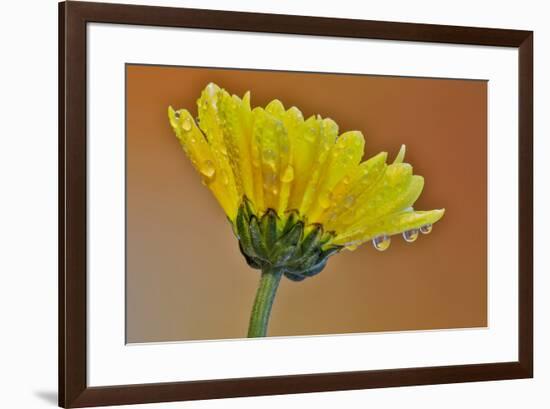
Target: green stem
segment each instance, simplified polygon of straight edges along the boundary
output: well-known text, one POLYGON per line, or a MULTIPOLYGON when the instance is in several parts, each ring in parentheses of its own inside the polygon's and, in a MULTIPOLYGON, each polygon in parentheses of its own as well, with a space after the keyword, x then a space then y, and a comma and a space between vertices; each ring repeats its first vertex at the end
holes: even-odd
POLYGON ((282 271, 277 269, 264 269, 261 274, 261 278, 254 302, 250 319, 248 333, 248 337, 266 337, 267 331, 268 323, 273 303, 282 275, 282 271))

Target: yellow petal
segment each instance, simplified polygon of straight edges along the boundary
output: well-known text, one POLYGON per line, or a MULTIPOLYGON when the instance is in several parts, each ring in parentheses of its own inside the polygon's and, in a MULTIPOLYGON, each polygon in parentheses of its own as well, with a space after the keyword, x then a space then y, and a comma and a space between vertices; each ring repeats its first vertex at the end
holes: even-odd
POLYGON ((191 114, 186 110, 174 111, 171 106, 168 112, 170 123, 183 149, 191 161, 194 167, 199 171, 202 176, 204 184, 208 186, 215 196, 226 214, 232 221, 236 216, 239 203, 239 198, 236 192, 233 175, 218 159, 209 143, 196 125, 191 114))
POLYGON ((341 216, 352 209, 357 200, 371 191, 384 174, 387 167, 386 162, 387 156, 387 152, 382 152, 362 163, 354 169, 340 181, 333 191, 331 207, 324 212, 318 221, 325 225, 327 231, 337 231, 341 230, 342 224, 340 221, 341 216))
POLYGON ((253 145, 258 148, 260 163, 260 168, 263 184, 263 208, 260 210, 272 209, 277 210, 279 207, 279 193, 281 186, 281 176, 288 163, 288 153, 289 149, 288 136, 283 122, 272 115, 262 108, 255 108, 253 111, 254 122, 253 129, 253 145))
POLYGON ((316 192, 316 197, 308 214, 308 218, 310 222, 315 222, 319 221, 321 214, 332 205, 332 201, 333 191, 338 183, 350 172, 350 170, 357 167, 363 155, 364 149, 364 138, 361 132, 355 131, 350 131, 339 136, 330 152, 329 156, 324 167, 320 182, 316 192))
POLYGON ((406 151, 406 145, 402 144, 404 145, 401 145, 400 149, 393 163, 396 164, 402 163, 404 159, 406 151))
POLYGON ((429 211, 404 211, 386 216, 353 231, 349 231, 343 234, 339 234, 333 241, 334 244, 348 246, 346 245, 355 246, 379 236, 384 235, 391 235, 398 234, 411 229, 418 229, 422 226, 435 223, 443 217, 445 209, 437 209, 429 211))
MULTIPOLYGON (((307 215, 309 210, 312 205, 319 187, 319 183, 324 171, 327 159, 335 143, 338 133, 338 127, 336 123, 329 118, 321 119, 319 116, 317 119, 318 127, 313 129, 314 145, 312 152, 314 156, 310 169, 310 173, 304 176, 308 178, 300 205, 299 210, 302 215, 307 215)), ((295 162, 300 160, 299 156, 295 162)))
POLYGON ((293 159, 292 164, 294 171, 294 180, 289 199, 289 208, 299 210, 305 190, 309 182, 310 176, 315 159, 316 149, 316 143, 318 139, 320 124, 316 117, 311 117, 304 121, 300 121, 296 112, 294 112, 295 116, 295 127, 290 131, 291 142, 293 149, 293 159))
POLYGON ((403 201, 402 197, 407 194, 413 183, 414 193, 419 189, 421 192, 423 185, 423 181, 421 177, 413 177, 411 164, 403 163, 388 165, 383 175, 372 189, 362 194, 354 204, 352 209, 341 215, 339 220, 342 226, 350 226, 357 222, 363 223, 391 212, 401 210, 410 205, 400 207, 397 205, 403 201))
POLYGON ((287 132, 288 140, 288 156, 286 159, 287 162, 281 168, 282 172, 280 176, 281 184, 278 213, 281 215, 287 210, 292 210, 293 208, 290 204, 291 196, 292 192, 295 188, 296 184, 296 174, 297 172, 295 162, 297 160, 302 160, 300 158, 296 158, 296 141, 303 129, 304 119, 300 110, 296 107, 292 107, 284 113, 283 122, 287 132))
MULTIPOLYGON (((218 107, 220 98, 222 91, 217 85, 211 83, 206 86, 197 102, 199 116, 199 126, 206 136, 209 145, 218 171, 218 177, 223 184, 226 185, 226 189, 231 197, 236 197, 238 202, 243 194, 242 187, 240 181, 237 183, 229 160, 227 147, 224 138, 224 134, 218 107)), ((236 208, 233 213, 227 215, 233 220, 236 215, 236 208)))
POLYGON ((223 90, 219 93, 218 104, 218 108, 222 121, 224 141, 227 148, 229 161, 235 176, 236 184, 238 191, 245 195, 253 202, 255 201, 252 161, 250 150, 250 145, 253 121, 250 105, 250 94, 246 93, 242 100, 235 95, 231 96, 223 90))

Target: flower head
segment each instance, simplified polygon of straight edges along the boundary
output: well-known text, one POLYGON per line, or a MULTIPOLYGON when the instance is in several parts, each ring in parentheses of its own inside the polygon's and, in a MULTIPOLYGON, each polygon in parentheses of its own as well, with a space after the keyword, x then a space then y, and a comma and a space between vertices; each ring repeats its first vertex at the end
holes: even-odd
POLYGON ((279 100, 273 100, 265 107, 251 107, 249 91, 241 99, 210 82, 198 100, 198 121, 188 111, 168 109, 170 123, 184 150, 224 210, 239 240, 240 249, 250 266, 264 270, 277 269, 293 280, 300 281, 321 271, 329 256, 343 249, 351 250, 370 240, 379 251, 387 249, 392 235, 402 234, 406 241, 415 241, 419 231, 426 233, 444 215, 444 210, 416 211, 412 207, 423 189, 424 178, 413 174, 412 165, 404 163, 405 147, 401 147, 395 160, 389 165, 385 151, 363 162, 364 138, 360 131, 350 131, 339 134, 338 125, 331 119, 317 115, 305 119, 297 107, 286 109, 279 100))

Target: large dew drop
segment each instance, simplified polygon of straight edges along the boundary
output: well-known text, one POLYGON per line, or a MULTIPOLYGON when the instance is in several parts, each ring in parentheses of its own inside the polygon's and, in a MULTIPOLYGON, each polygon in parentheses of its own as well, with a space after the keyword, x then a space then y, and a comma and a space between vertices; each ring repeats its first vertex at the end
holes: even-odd
POLYGON ((214 177, 215 173, 215 168, 214 164, 211 160, 207 160, 201 164, 200 168, 200 172, 205 176, 210 179, 214 177))
POLYGON ((319 202, 322 208, 325 209, 329 208, 331 204, 331 194, 330 192, 326 192, 322 194, 321 194, 319 198, 319 202))
POLYGON ((183 120, 182 124, 182 128, 185 132, 189 132, 192 128, 192 123, 190 118, 188 117, 187 117, 183 120))
POLYGON ((374 248, 378 250, 379 251, 384 251, 388 249, 391 243, 391 239, 389 236, 385 235, 380 235, 382 236, 375 237, 372 241, 374 248))
POLYGON ((284 183, 291 183, 294 178, 294 170, 292 166, 290 165, 288 166, 287 166, 281 177, 281 181, 284 183))
POLYGON ((420 232, 423 234, 427 234, 431 233, 431 232, 433 228, 432 224, 427 224, 421 227, 420 228, 420 232))
POLYGON ((405 241, 410 243, 415 242, 419 235, 419 230, 417 229, 412 229, 410 230, 404 231, 402 234, 403 238, 405 241))

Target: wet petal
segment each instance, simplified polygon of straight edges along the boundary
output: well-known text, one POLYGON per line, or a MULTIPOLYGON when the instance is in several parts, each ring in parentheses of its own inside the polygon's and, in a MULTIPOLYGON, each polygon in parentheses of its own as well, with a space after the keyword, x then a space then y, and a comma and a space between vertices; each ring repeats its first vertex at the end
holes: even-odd
POLYGON ((245 195, 253 201, 255 200, 254 187, 254 182, 250 149, 250 145, 253 120, 250 105, 250 94, 248 93, 241 99, 235 95, 230 96, 227 92, 223 91, 219 93, 218 104, 220 115, 222 121, 224 142, 227 148, 228 156, 231 167, 235 176, 236 184, 239 192, 245 195))
POLYGON ((174 111, 171 106, 168 112, 170 123, 179 140, 182 147, 196 169, 200 172, 204 184, 208 186, 215 196, 230 219, 234 220, 237 214, 240 199, 237 194, 233 177, 229 171, 219 159, 213 151, 211 146, 195 123, 191 114, 186 110, 174 111))
POLYGON ((288 163, 289 144, 286 129, 282 121, 261 108, 255 108, 253 111, 254 122, 253 129, 253 144, 258 151, 258 157, 260 161, 260 168, 263 184, 263 210, 270 209, 279 209, 279 194, 281 186, 281 176, 288 163))
POLYGON ((339 231, 342 226, 342 216, 350 211, 358 200, 369 193, 383 176, 387 167, 385 163, 388 153, 382 152, 359 165, 340 181, 333 191, 331 207, 320 217, 319 222, 325 224, 327 230, 332 231, 339 231))
MULTIPOLYGON (((309 175, 306 175, 308 179, 299 208, 300 214, 308 214, 320 187, 320 181, 324 173, 325 166, 330 153, 334 146, 338 133, 338 126, 332 119, 328 118, 322 119, 318 116, 317 120, 318 126, 316 129, 317 133, 312 135, 314 138, 314 156, 309 175)), ((296 161, 300 160, 299 156, 296 161)))
POLYGON ((364 147, 364 138, 361 132, 355 131, 350 131, 339 136, 331 150, 325 165, 324 166, 314 201, 309 212, 309 221, 316 222, 322 213, 331 206, 332 202, 333 191, 338 183, 353 169, 357 167, 363 155, 364 147))
POLYGON ((355 246, 379 236, 386 235, 392 235, 399 234, 405 231, 413 229, 418 229, 422 226, 435 223, 442 218, 446 209, 437 209, 429 211, 404 211, 386 216, 378 220, 376 220, 360 228, 340 234, 334 239, 333 243, 346 246, 351 245, 355 246))

